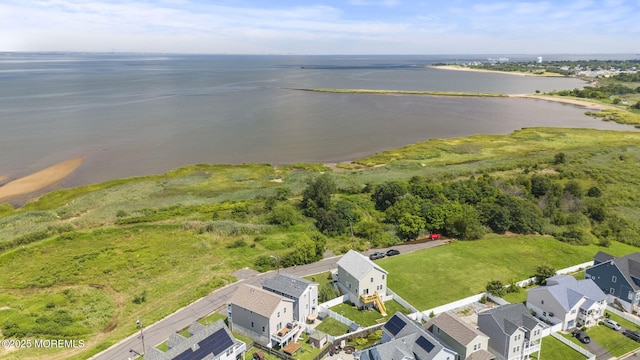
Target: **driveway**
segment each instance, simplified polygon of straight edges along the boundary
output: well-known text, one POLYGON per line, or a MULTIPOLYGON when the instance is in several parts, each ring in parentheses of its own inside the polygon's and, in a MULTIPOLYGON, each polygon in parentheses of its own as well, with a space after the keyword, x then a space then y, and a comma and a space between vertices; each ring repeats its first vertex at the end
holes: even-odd
MULTIPOLYGON (((147 325, 143 328, 145 347, 154 346, 168 339, 171 334, 187 327, 194 322, 210 314, 223 308, 240 284, 249 284, 260 286, 264 278, 272 275, 275 271, 260 274, 250 269, 238 270, 239 281, 217 290, 206 296, 180 309, 154 324, 147 325)), ((139 331, 89 359, 95 360, 123 360, 130 359, 143 352, 139 331)), ((328 257, 312 264, 280 269, 281 272, 301 277, 312 275, 332 270, 337 268, 337 262, 342 256, 328 257)), ((398 245, 394 247, 402 253, 409 253, 445 244, 449 240, 438 240, 405 245, 398 245)), ((367 255, 374 251, 386 251, 390 248, 384 248, 363 253, 367 255)))

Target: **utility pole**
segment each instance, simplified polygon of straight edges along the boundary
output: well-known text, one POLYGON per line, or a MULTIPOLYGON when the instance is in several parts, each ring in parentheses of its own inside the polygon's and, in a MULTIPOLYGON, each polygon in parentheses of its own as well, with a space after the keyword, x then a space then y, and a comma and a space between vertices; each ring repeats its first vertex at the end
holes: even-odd
POLYGON ((272 255, 269 257, 276 259, 277 263, 277 273, 279 273, 280 263, 280 258, 281 257, 272 255))
POLYGON ((142 344, 142 356, 144 356, 145 352, 144 336, 143 331, 143 325, 140 319, 140 317, 138 317, 136 321, 137 324, 140 330, 140 336, 142 344))

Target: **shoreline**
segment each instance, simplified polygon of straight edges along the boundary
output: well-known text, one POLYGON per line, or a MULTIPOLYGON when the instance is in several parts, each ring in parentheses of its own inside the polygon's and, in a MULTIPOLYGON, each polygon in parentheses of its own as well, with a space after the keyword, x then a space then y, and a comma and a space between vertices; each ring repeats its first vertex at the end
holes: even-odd
POLYGON ((514 72, 508 71, 492 70, 471 68, 460 65, 433 65, 429 68, 437 69, 459 71, 475 72, 488 73, 493 73, 510 75, 526 77, 566 77, 565 75, 548 73, 546 74, 539 74, 519 72, 513 71, 514 72))
POLYGON ((507 97, 514 98, 522 98, 548 101, 579 106, 591 110, 599 110, 620 109, 612 105, 603 104, 586 100, 582 100, 569 98, 565 98, 553 96, 544 95, 526 94, 511 94, 507 97))
MULTIPOLYGON (((56 184, 65 179, 85 162, 83 157, 79 157, 63 161, 31 174, 10 181, 0 187, 0 202, 4 202, 22 196, 30 195, 56 184)), ((0 181, 8 179, 8 176, 0 176, 0 181)))

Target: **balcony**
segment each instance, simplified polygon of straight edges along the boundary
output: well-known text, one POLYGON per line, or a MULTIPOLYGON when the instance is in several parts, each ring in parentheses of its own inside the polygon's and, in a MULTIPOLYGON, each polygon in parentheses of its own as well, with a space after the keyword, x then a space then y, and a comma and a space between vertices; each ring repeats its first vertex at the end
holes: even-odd
POLYGON ((539 341, 528 341, 530 342, 525 342, 523 345, 523 356, 529 355, 533 353, 538 352, 540 349, 541 345, 539 341))
POLYGON ((290 327, 288 326, 281 329, 274 334, 271 335, 271 341, 275 342, 280 345, 286 344, 293 338, 294 338, 297 333, 302 330, 302 326, 296 321, 293 321, 290 327))

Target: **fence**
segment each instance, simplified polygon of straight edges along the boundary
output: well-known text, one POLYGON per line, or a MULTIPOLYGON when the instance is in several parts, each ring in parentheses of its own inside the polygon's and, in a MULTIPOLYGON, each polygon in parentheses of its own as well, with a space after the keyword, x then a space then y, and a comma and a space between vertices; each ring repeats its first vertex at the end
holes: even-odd
POLYGON ((348 301, 349 297, 348 295, 343 295, 323 303, 319 304, 319 308, 320 307, 328 309, 332 307, 348 301))
POLYGON ((251 347, 255 347, 263 351, 280 359, 285 360, 296 360, 295 358, 284 353, 268 347, 264 345, 258 343, 252 342, 247 348, 247 354, 251 348, 251 347))
POLYGON ((628 313, 624 312, 622 312, 608 305, 606 310, 631 322, 638 326, 640 326, 640 319, 637 317, 628 313))
POLYGON ((431 309, 423 311, 423 319, 428 319, 431 313, 435 314, 435 315, 451 310, 461 307, 469 305, 475 302, 479 302, 485 295, 485 293, 480 293, 482 294, 477 294, 464 299, 463 299, 431 309))
POLYGON ((361 326, 360 325, 345 317, 327 308, 323 308, 318 312, 325 314, 326 314, 330 317, 346 325, 350 328, 361 328, 361 326))
POLYGON ((387 289, 387 293, 391 295, 392 295, 393 299, 405 308, 410 310, 412 313, 416 313, 420 311, 417 309, 397 294, 388 288, 387 289))
POLYGON ((583 355, 589 360, 595 360, 596 356, 590 352, 578 345, 568 340, 561 335, 554 332, 553 331, 550 335, 554 338, 558 340, 583 355))

